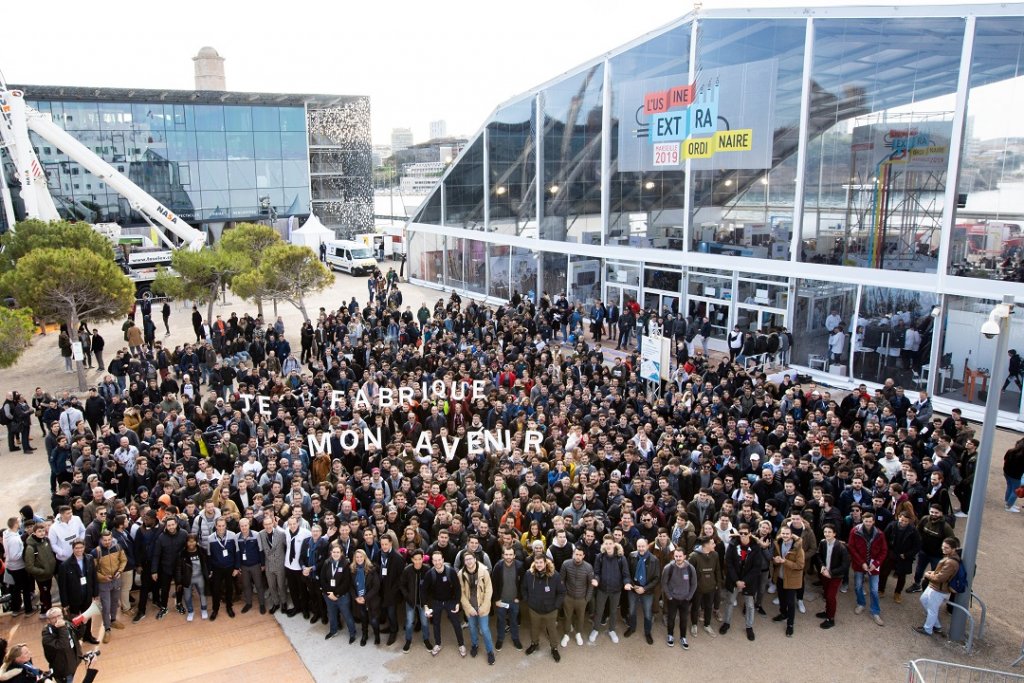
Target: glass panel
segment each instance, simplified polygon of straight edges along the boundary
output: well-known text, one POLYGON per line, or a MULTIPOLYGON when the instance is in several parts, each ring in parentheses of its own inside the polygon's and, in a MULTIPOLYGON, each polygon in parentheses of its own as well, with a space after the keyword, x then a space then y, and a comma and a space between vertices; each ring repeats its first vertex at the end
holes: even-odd
POLYGON ((692 209, 692 249, 701 252, 788 260, 793 212, 805 28, 805 21, 757 20, 709 20, 701 23, 698 63, 703 71, 695 84, 694 103, 688 108, 690 137, 683 145, 683 156, 691 156, 694 175, 692 209))
POLYGON ((278 110, 276 107, 257 106, 251 108, 252 116, 252 129, 255 131, 280 131, 280 126, 278 110))
POLYGON ((568 277, 568 299, 571 304, 586 306, 587 316, 591 315, 591 307, 601 301, 602 271, 602 263, 600 259, 583 256, 570 255, 568 277))
POLYGON ((805 261, 918 272, 934 272, 942 217, 949 143, 964 29, 964 19, 889 18, 883 21, 875 19, 824 19, 815 22, 814 67, 806 177, 808 177, 800 259, 805 261))
POLYGON ((481 136, 474 141, 452 169, 444 182, 445 190, 445 225, 483 230, 483 145, 481 136))
POLYGON ((611 60, 612 95, 611 172, 610 216, 606 244, 639 244, 675 250, 683 250, 683 240, 685 176, 681 159, 660 158, 655 163, 653 142, 649 138, 650 115, 645 115, 642 107, 644 94, 661 91, 688 82, 691 25, 687 24, 644 42, 611 60))
POLYGON ((442 219, 441 213, 442 203, 441 201, 442 191, 440 184, 423 203, 411 221, 417 223, 437 225, 441 225, 442 219))
POLYGON ((606 276, 606 280, 609 284, 626 285, 635 287, 640 285, 640 268, 637 264, 614 261, 608 261, 606 267, 607 272, 606 276))
POLYGON ((285 216, 308 214, 310 210, 309 207, 309 199, 310 187, 301 187, 297 188, 283 188, 284 199, 280 213, 285 216))
POLYGON ((603 64, 598 64, 547 89, 542 94, 544 117, 543 133, 544 137, 542 176, 544 205, 539 233, 542 239, 600 245, 600 191, 603 64))
POLYGON ((567 263, 568 255, 564 254, 545 252, 543 256, 543 277, 542 290, 553 303, 559 296, 567 293, 567 263))
POLYGON ((490 244, 488 248, 488 296, 507 300, 511 298, 510 281, 510 247, 506 245, 490 244))
POLYGON ((253 134, 250 132, 230 132, 226 134, 227 159, 253 159, 254 155, 253 134))
POLYGON ((224 106, 225 127, 227 131, 249 131, 253 130, 251 108, 247 106, 224 106))
POLYGON ((466 288, 473 292, 486 293, 487 279, 486 268, 487 264, 486 251, 486 243, 476 240, 464 240, 464 271, 466 288))
POLYGON ((279 187, 283 185, 283 175, 281 162, 277 160, 257 160, 255 164, 256 170, 256 186, 259 188, 279 187))
POLYGON ((225 136, 224 132, 197 132, 196 137, 198 156, 199 160, 224 160, 227 155, 225 136))
POLYGON ((442 236, 423 233, 411 233, 410 246, 410 272, 412 277, 425 281, 438 284, 444 284, 443 274, 444 262, 444 249, 442 236))
MULTIPOLYGON (((996 363, 1009 364, 1009 358, 995 359, 996 338, 988 339, 979 332, 994 306, 1001 302, 994 300, 985 300, 951 296, 948 300, 938 373, 936 377, 935 394, 945 398, 980 405, 985 405, 988 391, 1003 388, 990 386, 991 370, 996 363)), ((1000 409, 1017 413, 1021 404, 1020 379, 1015 380, 1011 378, 1003 385, 1007 388, 1000 393, 1000 409)), ((1016 305, 1011 322, 1009 348, 1015 350, 1024 349, 1024 310, 1016 305)))
MULTIPOLYGON (((879 287, 863 287, 858 320, 852 329, 856 330, 853 343, 855 353, 854 366, 855 378, 883 385, 889 378, 907 391, 907 398, 913 401, 917 398, 910 392, 925 388, 926 377, 921 371, 923 365, 928 365, 931 351, 934 322, 931 312, 940 303, 937 294, 879 287)), ((894 415, 899 420, 905 415, 894 415)))
POLYGON ((1024 242, 1024 211, 1019 200, 1024 187, 1024 159, 1017 144, 1024 135, 1024 124, 1018 116, 1007 116, 1006 112, 1019 112, 1024 106, 1024 17, 1001 17, 977 19, 967 110, 968 119, 959 177, 959 197, 967 202, 958 212, 950 247, 949 273, 963 276, 1024 282, 1024 266, 1021 259, 1024 242))
POLYGON ((536 295, 538 259, 536 253, 529 249, 518 247, 513 247, 510 268, 511 276, 510 281, 513 291, 513 296, 517 293, 524 297, 531 299, 535 304, 538 300, 536 295))
POLYGON ((198 158, 197 154, 196 139, 195 133, 190 131, 168 131, 166 135, 167 155, 169 160, 192 161, 198 158))
POLYGON ((281 132, 281 150, 283 159, 303 160, 307 158, 306 134, 303 132, 281 132))
POLYGON ((227 162, 222 161, 199 162, 199 171, 201 187, 203 191, 210 190, 225 190, 229 189, 227 162))
POLYGON ((97 103, 91 102, 65 102, 63 108, 63 118, 62 127, 66 130, 70 131, 77 130, 94 130, 99 129, 99 116, 97 103))
POLYGON ((306 129, 306 117, 304 108, 300 107, 281 107, 279 111, 280 119, 280 130, 287 132, 300 132, 305 133, 306 129))
POLYGON ((217 105, 194 105, 195 127, 196 131, 225 131, 224 107, 217 105))
POLYGON ((228 161, 228 175, 231 189, 247 189, 256 187, 256 170, 254 161, 228 161))
POLYGON ((814 370, 845 374, 840 366, 848 366, 850 343, 850 325, 855 309, 857 285, 809 280, 798 280, 793 325, 793 343, 791 360, 794 364, 809 367, 814 370), (832 337, 838 329, 840 336, 832 337))
POLYGON ((488 125, 488 137, 490 184, 490 231, 516 235, 523 234, 529 226, 534 230, 530 236, 536 236, 535 215, 535 181, 536 177, 535 138, 536 125, 534 100, 530 98, 509 106, 497 112, 488 125))
POLYGON ((460 238, 450 237, 446 237, 445 242, 446 267, 445 276, 445 283, 447 286, 461 289, 465 288, 464 275, 465 252, 463 244, 464 240, 460 238))
POLYGON ((681 291, 682 273, 679 269, 672 270, 655 267, 648 265, 644 267, 644 287, 671 292, 677 292, 681 291))
POLYGON ((254 133, 255 155, 257 159, 281 159, 281 133, 277 131, 272 131, 268 132, 258 132, 254 133))
POLYGON ((286 160, 282 162, 284 182, 284 186, 300 186, 308 183, 307 166, 308 161, 302 160, 286 160))

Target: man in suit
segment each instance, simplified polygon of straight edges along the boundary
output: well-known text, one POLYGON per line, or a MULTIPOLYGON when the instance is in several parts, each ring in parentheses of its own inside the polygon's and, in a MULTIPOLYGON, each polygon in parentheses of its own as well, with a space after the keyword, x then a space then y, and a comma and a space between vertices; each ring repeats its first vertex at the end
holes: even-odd
POLYGON ((284 531, 275 524, 273 516, 268 514, 263 517, 263 529, 258 535, 260 548, 264 558, 264 566, 268 588, 268 596, 270 604, 269 613, 273 614, 279 609, 287 609, 287 592, 285 574, 285 556, 286 536, 284 531))
MULTIPOLYGON (((72 545, 72 555, 60 565, 57 575, 58 588, 62 606, 69 617, 81 615, 88 609, 91 603, 99 598, 94 559, 85 553, 85 543, 81 540, 75 540, 72 545)), ((99 644, 97 639, 92 635, 91 629, 82 631, 87 634, 82 640, 92 644, 99 644)))
POLYGON ((381 609, 387 615, 389 634, 387 645, 393 645, 397 638, 398 629, 397 606, 401 598, 399 592, 401 576, 405 563, 400 554, 394 549, 391 535, 385 534, 380 537, 380 555, 376 562, 380 575, 380 591, 381 609))

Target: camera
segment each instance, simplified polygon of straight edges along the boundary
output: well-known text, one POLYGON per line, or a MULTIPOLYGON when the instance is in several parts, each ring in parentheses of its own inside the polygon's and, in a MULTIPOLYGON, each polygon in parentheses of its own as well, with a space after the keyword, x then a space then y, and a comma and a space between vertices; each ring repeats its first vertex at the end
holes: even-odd
POLYGON ((993 339, 998 335, 1000 330, 999 325, 991 316, 983 325, 981 329, 982 334, 988 339, 993 339))
POLYGON ((87 652, 81 658, 87 665, 92 663, 92 661, 96 658, 102 653, 98 649, 87 652))

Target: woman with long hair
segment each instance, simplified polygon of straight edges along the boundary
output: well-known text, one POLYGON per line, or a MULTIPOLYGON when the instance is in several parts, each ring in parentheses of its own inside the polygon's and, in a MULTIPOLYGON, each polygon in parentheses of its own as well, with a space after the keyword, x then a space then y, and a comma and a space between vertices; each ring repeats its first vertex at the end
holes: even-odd
POLYGON ((365 551, 361 548, 355 551, 351 565, 352 579, 351 597, 354 617, 362 626, 360 645, 366 646, 368 638, 368 627, 372 624, 374 635, 374 645, 380 645, 379 613, 380 609, 380 578, 375 567, 370 561, 365 551))

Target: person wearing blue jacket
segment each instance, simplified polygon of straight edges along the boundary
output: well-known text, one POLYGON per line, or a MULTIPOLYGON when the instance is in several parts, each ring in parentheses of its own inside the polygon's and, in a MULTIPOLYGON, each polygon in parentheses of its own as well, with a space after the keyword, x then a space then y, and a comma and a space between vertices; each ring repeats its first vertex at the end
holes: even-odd
POLYGON ((241 577, 243 596, 243 606, 240 612, 244 614, 252 609, 253 593, 257 596, 261 615, 266 613, 263 573, 262 568, 265 564, 264 554, 258 536, 250 530, 250 520, 244 517, 239 520, 239 532, 236 537, 238 567, 241 577))
POLYGON ((233 602, 234 594, 234 577, 239 574, 240 558, 235 533, 227 530, 227 523, 225 518, 221 517, 216 520, 214 534, 209 536, 209 546, 208 557, 211 573, 212 610, 210 616, 211 621, 215 620, 218 615, 222 599, 224 601, 227 614, 230 618, 234 618, 233 602))

